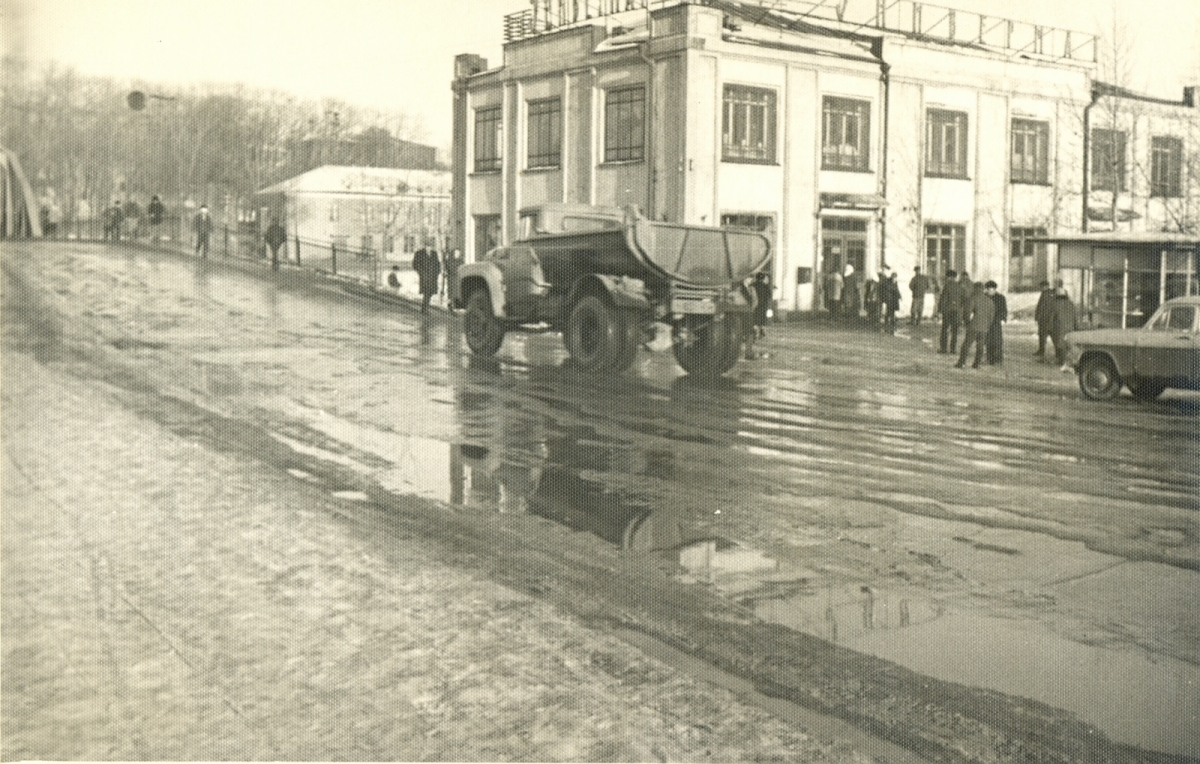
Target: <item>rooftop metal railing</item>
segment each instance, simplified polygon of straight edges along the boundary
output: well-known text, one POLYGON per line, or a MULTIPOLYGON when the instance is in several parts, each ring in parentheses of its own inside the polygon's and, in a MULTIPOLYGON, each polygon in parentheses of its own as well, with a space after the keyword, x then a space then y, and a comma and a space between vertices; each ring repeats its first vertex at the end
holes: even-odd
POLYGON ((834 23, 840 28, 875 29, 942 43, 973 45, 1046 59, 1064 59, 1095 63, 1098 57, 1097 37, 1087 33, 939 6, 914 0, 531 0, 531 7, 504 17, 504 42, 511 42, 599 19, 683 4, 705 4, 736 9, 752 21, 768 21, 777 26, 790 20, 834 23))

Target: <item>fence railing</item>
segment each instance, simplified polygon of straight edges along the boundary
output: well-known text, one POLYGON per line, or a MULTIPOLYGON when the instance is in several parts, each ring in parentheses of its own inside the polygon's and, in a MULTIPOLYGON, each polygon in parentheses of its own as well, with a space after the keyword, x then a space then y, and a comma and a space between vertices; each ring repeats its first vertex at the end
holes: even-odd
MULTIPOLYGON (((383 286, 387 272, 398 265, 407 292, 415 292, 416 274, 411 268, 412 252, 383 253, 371 248, 354 247, 333 241, 292 236, 278 249, 276 265, 298 267, 378 287, 383 286)), ((145 244, 197 255, 196 242, 190 219, 172 215, 157 226, 150 226, 144 219, 136 223, 124 221, 118 231, 110 230, 101 219, 74 220, 64 221, 45 234, 45 238, 57 240, 145 244)), ((210 235, 208 253, 209 258, 250 260, 268 264, 272 263, 273 255, 261 232, 228 225, 216 225, 210 235)))

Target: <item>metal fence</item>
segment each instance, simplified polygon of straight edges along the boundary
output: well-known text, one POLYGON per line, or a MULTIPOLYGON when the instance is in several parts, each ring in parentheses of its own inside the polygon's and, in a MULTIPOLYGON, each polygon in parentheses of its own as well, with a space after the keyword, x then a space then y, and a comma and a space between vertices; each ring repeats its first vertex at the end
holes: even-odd
MULTIPOLYGON (((416 281, 411 266, 412 252, 383 253, 371 248, 357 248, 333 241, 323 241, 292 236, 278 249, 278 265, 298 267, 359 282, 365 285, 383 286, 385 274, 398 265, 406 283, 416 281)), ((65 221, 44 234, 44 238, 71 241, 103 241, 149 245, 191 254, 197 254, 195 236, 192 230, 190 217, 170 216, 157 226, 151 226, 143 219, 139 221, 123 221, 118 231, 108 230, 101 218, 65 221)), ((234 225, 216 225, 210 236, 208 257, 238 259, 271 263, 272 253, 258 228, 234 225)))

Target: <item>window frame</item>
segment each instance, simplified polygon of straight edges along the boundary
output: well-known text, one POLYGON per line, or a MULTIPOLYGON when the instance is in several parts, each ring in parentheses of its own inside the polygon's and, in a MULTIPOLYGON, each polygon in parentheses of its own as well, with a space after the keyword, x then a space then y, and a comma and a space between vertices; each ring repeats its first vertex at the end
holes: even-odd
POLYGON ((723 162, 776 165, 778 125, 777 91, 773 88, 727 83, 723 86, 721 139, 722 143, 721 157, 723 162), (756 131, 760 139, 756 146, 755 137, 756 131))
POLYGON ((1182 197, 1183 140, 1176 136, 1151 136, 1151 150, 1150 196, 1154 198, 1177 198, 1182 197))
POLYGON ((1012 226, 1009 230, 1010 247, 1009 251, 1008 288, 1012 292, 1034 290, 1040 281, 1047 278, 1048 258, 1047 242, 1030 240, 1047 236, 1047 229, 1043 226, 1012 226), (1020 263, 1027 259, 1031 260, 1032 264, 1028 274, 1022 264, 1014 267, 1014 261, 1020 263))
POLYGON ((563 112, 561 95, 545 98, 526 101, 526 170, 554 170, 561 169, 562 163, 563 112))
POLYGON ((611 88, 604 91, 604 125, 603 164, 642 162, 645 158, 646 134, 646 88, 644 83, 611 88))
POLYGON ((924 226, 922 243, 924 248, 925 272, 933 278, 944 280, 946 271, 951 269, 960 272, 966 269, 967 259, 967 228, 965 224, 957 223, 944 223, 927 221, 924 226), (936 255, 931 257, 929 249, 931 242, 938 242, 936 255), (949 258, 943 258, 943 244, 949 244, 949 258))
POLYGON ((926 125, 925 176, 954 179, 969 179, 968 169, 969 163, 969 115, 963 111, 930 107, 926 111, 926 125), (953 142, 955 154, 953 159, 946 159, 948 152, 947 146, 953 142), (953 141, 946 140, 951 129, 953 129, 953 141))
POLYGON ((500 134, 503 116, 501 105, 475 108, 473 149, 474 153, 473 172, 479 173, 501 172, 503 159, 500 142, 500 134))
POLYGON ((1010 167, 1010 183, 1042 185, 1049 185, 1049 122, 1026 118, 1012 118, 1011 125, 1010 167))
POLYGON ((824 95, 822 103, 822 143, 821 152, 822 170, 854 172, 870 172, 871 120, 872 102, 868 99, 859 99, 840 96, 824 95), (846 136, 852 127, 855 132, 855 141, 847 141, 846 136))
POLYGON ((1092 128, 1090 153, 1091 177, 1089 184, 1091 191, 1107 191, 1119 193, 1128 191, 1128 178, 1127 165, 1128 139, 1126 131, 1107 128, 1092 128), (1110 168, 1099 154, 1105 146, 1113 146, 1108 150, 1112 153, 1119 152, 1118 161, 1110 168), (1120 145, 1113 147, 1114 141, 1120 145))

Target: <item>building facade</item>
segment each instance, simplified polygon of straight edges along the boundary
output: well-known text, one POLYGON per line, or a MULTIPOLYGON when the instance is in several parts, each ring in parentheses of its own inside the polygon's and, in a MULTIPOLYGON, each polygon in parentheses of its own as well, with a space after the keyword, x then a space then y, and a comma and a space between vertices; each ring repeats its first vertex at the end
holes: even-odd
POLYGON ((1133 94, 1110 87, 1096 92, 1094 37, 908 2, 869 3, 862 22, 850 23, 850 3, 833 4, 819 17, 820 3, 719 0, 537 0, 530 10, 508 18, 503 66, 491 69, 476 55, 457 56, 454 85, 453 234, 469 260, 514 237, 521 209, 549 200, 638 207, 650 217, 687 223, 746 227, 766 232, 775 246, 772 272, 778 304, 784 310, 806 311, 821 308, 821 274, 848 265, 872 275, 885 265, 898 272, 903 285, 918 266, 938 282, 950 268, 1018 292, 1054 275, 1053 250, 1041 236, 1102 223, 1106 182, 1143 156, 1152 179, 1131 180, 1120 192, 1107 226, 1195 224, 1199 180, 1185 158, 1195 155, 1197 112, 1192 103, 1144 100, 1102 125, 1103 103, 1130 101, 1133 94), (1107 139, 1105 158, 1126 151, 1126 164, 1089 177, 1082 158, 1107 139), (1118 126, 1131 119, 1142 126, 1121 145, 1118 126), (1085 141, 1087 120, 1108 137, 1085 141))
POLYGON ((385 259, 408 260, 419 247, 432 246, 439 250, 447 249, 450 238, 450 174, 446 171, 368 167, 324 166, 302 174, 256 193, 257 215, 263 229, 275 217, 283 224, 288 235, 288 254, 294 260, 297 240, 307 246, 328 248, 332 245, 344 252, 368 253, 385 259))

